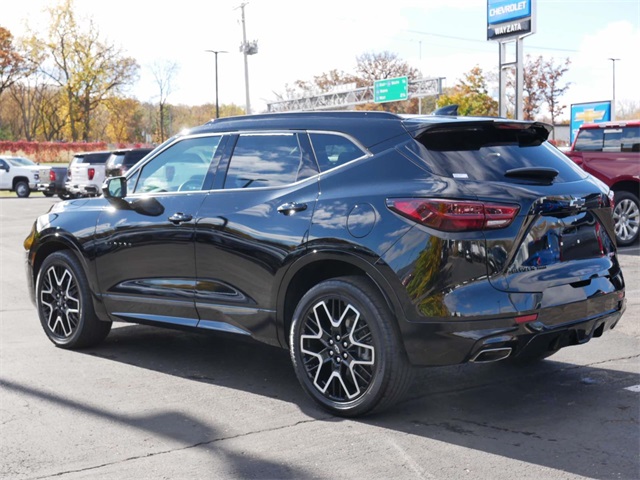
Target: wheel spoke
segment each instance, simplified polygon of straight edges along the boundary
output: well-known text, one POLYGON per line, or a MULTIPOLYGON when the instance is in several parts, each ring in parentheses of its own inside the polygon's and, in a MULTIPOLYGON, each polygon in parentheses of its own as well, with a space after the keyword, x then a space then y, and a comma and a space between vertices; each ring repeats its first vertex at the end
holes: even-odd
POLYGON ((373 378, 373 369, 375 362, 375 348, 371 345, 372 337, 369 327, 355 306, 338 297, 318 301, 307 313, 300 337, 300 350, 303 355, 303 364, 309 378, 317 390, 331 400, 341 402, 354 400, 363 394, 369 386, 373 378))
POLYGON ((41 313, 50 332, 57 337, 64 338, 70 337, 78 327, 81 309, 81 303, 78 288, 74 277, 70 270, 62 265, 52 265, 45 271, 39 296, 41 313))

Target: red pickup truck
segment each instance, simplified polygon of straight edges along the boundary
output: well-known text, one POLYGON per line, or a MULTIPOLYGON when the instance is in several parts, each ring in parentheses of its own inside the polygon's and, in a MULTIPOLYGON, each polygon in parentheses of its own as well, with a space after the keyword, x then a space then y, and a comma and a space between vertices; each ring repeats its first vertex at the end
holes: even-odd
POLYGON ((615 193, 614 218, 617 244, 621 246, 626 246, 637 242, 640 228, 639 182, 640 178, 640 120, 631 120, 627 121, 616 121, 593 124, 582 124, 570 151, 565 152, 576 164, 608 185, 615 193))

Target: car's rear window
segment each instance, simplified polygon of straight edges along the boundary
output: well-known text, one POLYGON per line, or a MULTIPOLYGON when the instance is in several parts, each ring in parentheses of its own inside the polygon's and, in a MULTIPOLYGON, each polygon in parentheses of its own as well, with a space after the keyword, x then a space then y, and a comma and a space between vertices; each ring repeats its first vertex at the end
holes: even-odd
POLYGON ((458 129, 431 133, 417 137, 421 151, 420 156, 425 160, 431 171, 439 175, 464 180, 514 182, 518 181, 505 176, 506 171, 524 168, 552 168, 560 172, 553 182, 568 182, 580 180, 585 176, 584 172, 555 147, 533 133, 515 129, 458 129))

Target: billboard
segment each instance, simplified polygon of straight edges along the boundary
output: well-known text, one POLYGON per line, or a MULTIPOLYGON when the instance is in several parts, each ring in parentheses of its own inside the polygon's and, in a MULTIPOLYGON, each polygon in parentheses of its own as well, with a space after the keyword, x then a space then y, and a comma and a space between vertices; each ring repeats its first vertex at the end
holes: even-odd
POLYGON ((535 32, 534 14, 535 6, 535 0, 487 0, 487 40, 496 40, 527 35, 535 32))
POLYGON ((575 104, 571 104, 570 141, 573 144, 579 128, 583 123, 599 123, 609 121, 611 120, 611 101, 602 101, 596 102, 575 104))

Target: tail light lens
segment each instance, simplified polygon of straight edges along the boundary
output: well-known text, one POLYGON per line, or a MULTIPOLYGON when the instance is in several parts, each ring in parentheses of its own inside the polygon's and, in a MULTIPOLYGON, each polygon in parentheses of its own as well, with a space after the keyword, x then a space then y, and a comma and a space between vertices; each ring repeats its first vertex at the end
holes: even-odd
POLYGON ((507 205, 472 201, 414 198, 406 198, 404 199, 387 199, 387 205, 392 211, 426 226, 442 231, 454 232, 504 228, 511 224, 518 212, 520 207, 516 205, 507 205))
POLYGON ((56 178, 56 174, 54 170, 51 169, 49 172, 49 179, 51 182, 55 182, 56 178))
POLYGON ((88 171, 88 178, 89 180, 93 180, 95 173, 95 168, 89 168, 88 171))

